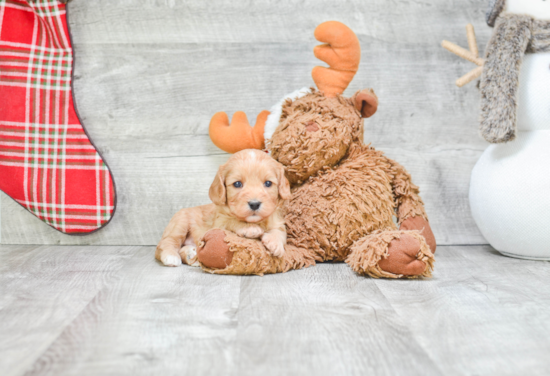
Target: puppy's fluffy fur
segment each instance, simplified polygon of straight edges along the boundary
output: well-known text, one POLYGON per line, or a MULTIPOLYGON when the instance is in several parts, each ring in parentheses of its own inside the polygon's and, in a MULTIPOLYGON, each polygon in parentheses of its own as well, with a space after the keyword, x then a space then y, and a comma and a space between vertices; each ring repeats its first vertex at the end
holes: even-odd
POLYGON ((243 237, 261 239, 267 250, 275 256, 283 256, 286 242, 286 229, 284 223, 284 202, 290 198, 290 188, 283 165, 279 163, 262 151, 249 149, 241 151, 233 155, 226 164, 221 166, 209 190, 209 195, 213 204, 179 210, 170 221, 156 250, 156 258, 167 266, 177 266, 183 263, 193 264, 196 247, 209 229, 217 228, 229 230, 243 237), (261 204, 255 211, 249 203, 261 204))

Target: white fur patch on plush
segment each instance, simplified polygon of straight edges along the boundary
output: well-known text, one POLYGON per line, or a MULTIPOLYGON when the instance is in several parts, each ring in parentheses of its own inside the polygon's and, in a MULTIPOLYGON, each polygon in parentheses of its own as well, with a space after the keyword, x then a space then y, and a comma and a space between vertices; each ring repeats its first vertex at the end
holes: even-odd
POLYGON ((266 141, 272 137, 276 129, 279 124, 280 118, 282 114, 282 106, 287 99, 295 100, 308 94, 312 91, 308 88, 302 88, 291 93, 282 98, 281 100, 270 109, 270 114, 267 119, 264 130, 264 138, 266 141))

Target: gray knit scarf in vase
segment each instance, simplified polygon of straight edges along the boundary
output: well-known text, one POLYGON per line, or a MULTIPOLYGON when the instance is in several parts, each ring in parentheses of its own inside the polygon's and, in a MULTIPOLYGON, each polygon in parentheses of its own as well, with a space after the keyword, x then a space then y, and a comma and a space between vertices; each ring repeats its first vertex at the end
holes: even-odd
POLYGON ((495 29, 486 49, 486 60, 480 82, 481 98, 481 107, 480 130, 483 137, 490 143, 503 143, 515 139, 519 78, 520 67, 525 53, 550 52, 550 21, 537 20, 529 16, 503 13, 495 19, 495 29))

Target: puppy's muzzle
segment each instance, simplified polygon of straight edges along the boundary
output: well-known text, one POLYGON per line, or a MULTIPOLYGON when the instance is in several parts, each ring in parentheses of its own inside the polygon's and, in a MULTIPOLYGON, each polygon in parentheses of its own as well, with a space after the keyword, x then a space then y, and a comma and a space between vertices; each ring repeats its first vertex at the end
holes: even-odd
POLYGON ((256 211, 259 209, 262 203, 260 201, 254 200, 253 201, 249 201, 248 204, 251 210, 256 211))

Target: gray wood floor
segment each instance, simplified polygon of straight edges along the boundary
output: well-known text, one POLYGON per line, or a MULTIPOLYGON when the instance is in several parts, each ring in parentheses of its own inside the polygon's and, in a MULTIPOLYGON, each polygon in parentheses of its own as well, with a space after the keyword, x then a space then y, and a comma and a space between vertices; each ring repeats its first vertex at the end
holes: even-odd
POLYGON ((344 264, 325 264, 280 275, 260 277, 214 276, 191 267, 165 268, 154 262, 152 247, 128 246, 4 246, 0 250, 0 375, 244 375, 248 374, 389 375, 548 375, 550 371, 550 277, 548 262, 518 260, 501 256, 488 246, 448 246, 438 248, 436 272, 432 279, 411 281, 377 280, 357 276, 344 264))
POLYGON ((479 92, 473 84, 459 90, 454 84, 455 79, 472 69, 472 64, 440 48, 441 39, 447 39, 467 47, 465 26, 469 21, 475 25, 482 52, 492 30, 484 24, 484 11, 488 0, 259 0, 255 1, 215 0, 74 0, 69 5, 69 22, 73 37, 76 61, 74 86, 77 105, 85 126, 113 171, 118 191, 118 209, 113 221, 102 231, 86 237, 71 237, 59 234, 28 213, 4 194, 0 194, 1 242, 7 244, 155 245, 171 216, 181 208, 208 203, 208 189, 217 169, 228 157, 210 142, 207 131, 210 118, 216 111, 245 111, 251 120, 292 91, 313 84, 309 71, 318 63, 311 51, 317 43, 312 35, 315 25, 333 19, 347 23, 357 34, 362 44, 361 66, 346 95, 367 87, 374 87, 381 101, 378 113, 366 122, 365 140, 397 160, 407 168, 420 188, 437 239, 440 244, 486 244, 471 216, 467 197, 471 169, 487 145, 477 134, 479 92))

